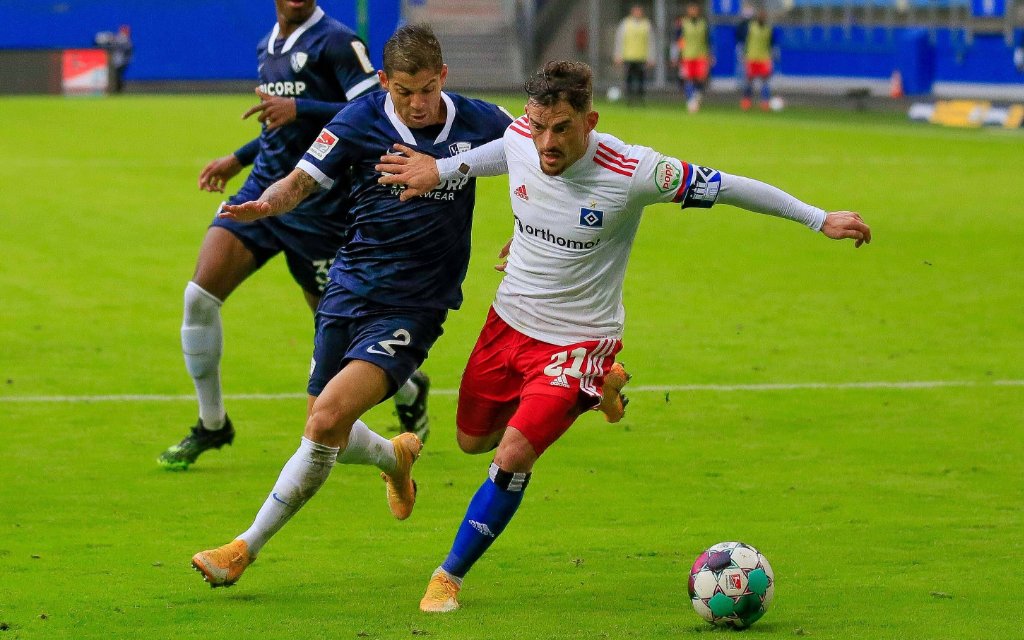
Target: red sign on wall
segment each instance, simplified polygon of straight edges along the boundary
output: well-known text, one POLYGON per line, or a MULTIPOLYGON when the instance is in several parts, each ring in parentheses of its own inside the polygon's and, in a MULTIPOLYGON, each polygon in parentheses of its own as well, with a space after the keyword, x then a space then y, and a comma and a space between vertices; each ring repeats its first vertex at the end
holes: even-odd
POLYGON ((109 85, 109 72, 108 55, 106 51, 98 49, 74 49, 63 51, 62 83, 64 95, 93 95, 105 93, 109 85))

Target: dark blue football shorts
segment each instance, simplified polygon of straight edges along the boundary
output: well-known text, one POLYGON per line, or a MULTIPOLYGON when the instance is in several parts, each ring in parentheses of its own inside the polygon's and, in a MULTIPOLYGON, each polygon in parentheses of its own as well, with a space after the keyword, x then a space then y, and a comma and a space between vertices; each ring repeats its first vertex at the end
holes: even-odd
POLYGON ((443 332, 442 325, 447 315, 447 310, 422 308, 401 308, 379 305, 353 294, 334 282, 330 282, 325 290, 315 317, 316 330, 310 376, 307 390, 310 395, 319 396, 329 381, 351 360, 361 360, 377 365, 386 372, 391 381, 391 386, 386 397, 390 397, 426 359, 429 349, 443 332))
MULTIPOLYGON (((236 236, 254 256, 259 269, 279 252, 284 252, 289 270, 296 282, 306 291, 317 296, 321 295, 328 280, 328 273, 336 253, 345 240, 344 232, 334 228, 320 228, 308 222, 310 215, 299 217, 293 212, 279 216, 272 216, 248 223, 215 217, 210 225, 226 229, 236 236)), ((259 186, 247 180, 241 190, 227 200, 227 204, 237 204, 258 199, 262 193, 259 186)))

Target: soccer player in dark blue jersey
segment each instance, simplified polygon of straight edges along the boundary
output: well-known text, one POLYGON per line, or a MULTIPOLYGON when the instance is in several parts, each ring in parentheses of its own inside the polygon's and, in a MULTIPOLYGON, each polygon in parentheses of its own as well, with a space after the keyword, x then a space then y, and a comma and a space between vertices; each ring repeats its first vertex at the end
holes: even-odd
POLYGON ((378 74, 386 91, 357 98, 329 123, 290 175, 270 186, 257 200, 223 207, 222 217, 239 221, 264 219, 288 212, 319 190, 332 190, 345 175, 351 175, 350 237, 338 252, 317 314, 312 369, 308 385, 309 411, 300 447, 285 466, 251 527, 225 546, 195 554, 193 564, 213 587, 234 584, 263 546, 324 484, 335 462, 378 466, 386 483, 389 506, 398 519, 410 516, 417 491, 410 472, 422 445, 414 433, 402 433, 390 441, 373 432, 358 418, 393 393, 426 358, 428 350, 440 334, 449 309, 457 309, 462 302, 461 284, 468 266, 475 180, 455 178, 408 202, 400 201, 401 188, 380 185, 375 165, 396 140, 439 159, 499 138, 512 119, 495 105, 442 92, 447 72, 437 40, 427 26, 409 25, 397 30, 384 47, 384 70, 378 74))
MULTIPOLYGON (((186 437, 160 455, 158 462, 168 469, 186 469, 203 451, 232 443, 235 430, 224 408, 219 370, 222 348, 220 306, 245 279, 278 253, 284 252, 290 270, 312 311, 317 308, 334 254, 347 235, 348 185, 342 179, 338 186, 312 195, 288 214, 246 225, 227 218, 215 218, 202 244, 192 280, 186 286, 181 334, 185 365, 194 382, 199 406, 199 420, 186 437)), ((260 86, 255 90, 261 101, 244 114, 246 118, 256 114, 264 127, 260 136, 232 154, 212 161, 200 173, 199 188, 210 192, 223 192, 227 182, 247 165, 254 167, 240 190, 226 202, 234 204, 256 199, 270 185, 289 174, 319 132, 349 101, 379 88, 379 82, 363 43, 351 29, 326 15, 313 0, 276 0, 277 21, 271 32, 257 45, 260 86)), ((429 380, 418 371, 396 393, 395 400, 403 430, 413 431, 424 439, 428 429, 426 398, 429 380)))

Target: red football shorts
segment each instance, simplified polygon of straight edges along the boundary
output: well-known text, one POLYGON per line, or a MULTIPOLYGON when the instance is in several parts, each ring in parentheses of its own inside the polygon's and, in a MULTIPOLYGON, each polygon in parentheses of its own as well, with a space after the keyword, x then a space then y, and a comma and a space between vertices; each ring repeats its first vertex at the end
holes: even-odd
POLYGON ((768 78, 773 72, 771 60, 764 60, 760 61, 750 61, 746 63, 747 75, 748 79, 757 78, 768 78))
POLYGON ((702 82, 707 79, 709 72, 709 62, 708 58, 696 58, 694 59, 684 59, 681 64, 682 66, 682 77, 687 80, 702 82))
POLYGON ((512 328, 499 317, 492 308, 469 359, 460 385, 457 418, 458 429, 468 435, 480 437, 511 426, 522 432, 539 456, 566 431, 580 414, 597 406, 600 402, 604 378, 614 362, 614 355, 621 349, 622 341, 612 338, 558 346, 533 339, 512 328))

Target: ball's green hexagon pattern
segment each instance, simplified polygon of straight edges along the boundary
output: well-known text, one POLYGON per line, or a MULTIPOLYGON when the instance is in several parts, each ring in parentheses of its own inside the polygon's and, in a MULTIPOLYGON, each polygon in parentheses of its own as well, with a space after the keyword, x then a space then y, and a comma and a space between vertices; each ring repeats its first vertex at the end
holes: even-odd
POLYGON ((751 616, 762 609, 762 603, 760 597, 755 594, 748 594, 738 599, 734 606, 734 611, 739 618, 745 621, 751 616))
POLYGON ((752 571, 748 575, 748 589, 760 596, 764 597, 769 585, 769 581, 766 572, 762 569, 757 569, 752 571))
POLYGON ((724 594, 718 593, 713 596, 708 602, 708 605, 712 612, 717 617, 722 617, 734 614, 734 603, 732 599, 724 594))
POLYGON ((749 616, 741 617, 740 621, 743 625, 748 627, 753 624, 758 620, 765 614, 765 609, 759 608, 749 616))

